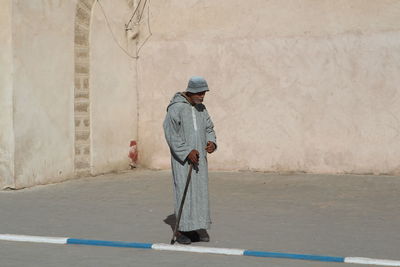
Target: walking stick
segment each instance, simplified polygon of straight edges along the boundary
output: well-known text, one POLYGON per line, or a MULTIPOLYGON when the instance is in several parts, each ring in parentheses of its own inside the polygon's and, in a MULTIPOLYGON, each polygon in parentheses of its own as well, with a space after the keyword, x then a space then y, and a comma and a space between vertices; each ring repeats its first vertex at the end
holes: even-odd
POLYGON ((178 214, 178 217, 176 218, 176 222, 172 238, 170 243, 171 245, 175 243, 175 240, 176 234, 178 230, 184 204, 187 192, 191 178, 192 168, 192 163, 189 162, 189 166, 190 165, 186 183, 180 206, 178 214))

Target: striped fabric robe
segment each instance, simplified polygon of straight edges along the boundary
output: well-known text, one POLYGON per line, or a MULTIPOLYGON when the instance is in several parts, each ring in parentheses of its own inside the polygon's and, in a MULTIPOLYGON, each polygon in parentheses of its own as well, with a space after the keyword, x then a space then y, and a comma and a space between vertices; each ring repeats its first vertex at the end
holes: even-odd
POLYGON ((204 105, 199 103, 193 107, 182 93, 176 93, 172 99, 167 109, 167 114, 163 124, 165 137, 170 149, 175 201, 175 214, 178 215, 179 208, 186 182, 189 169, 189 164, 187 158, 188 154, 195 148, 199 153, 199 161, 198 168, 193 168, 191 180, 186 197, 179 227, 179 231, 191 231, 199 229, 209 229, 211 223, 210 216, 208 188, 208 175, 207 152, 205 149, 208 141, 216 143, 216 137, 212 121, 204 105))

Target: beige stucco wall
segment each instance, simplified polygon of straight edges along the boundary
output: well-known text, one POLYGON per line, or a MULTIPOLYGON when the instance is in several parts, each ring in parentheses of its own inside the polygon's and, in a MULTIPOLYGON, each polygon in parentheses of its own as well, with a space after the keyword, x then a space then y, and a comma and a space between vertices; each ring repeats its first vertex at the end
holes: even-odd
POLYGON ((11 0, 1 0, 0 3, 0 53, 0 189, 7 187, 13 187, 14 179, 14 145, 13 112, 13 90, 12 86, 13 82, 12 77, 13 68, 12 55, 12 25, 11 20, 12 4, 11 0))
POLYGON ((400 15, 400 2, 391 0, 377 1, 373 0, 329 1, 293 0, 211 1, 171 1, 151 0, 150 17, 153 36, 142 49, 138 67, 140 104, 139 147, 141 163, 152 168, 169 168, 169 152, 165 143, 161 127, 168 101, 175 92, 184 90, 189 76, 202 75, 208 79, 211 91, 207 94, 205 103, 216 125, 219 149, 209 160, 212 169, 276 171, 300 171, 322 173, 400 173, 400 88, 400 27, 397 22, 400 15))
MULTIPOLYGON (((132 38, 133 32, 123 30, 138 0, 101 0, 117 42, 133 56, 141 46, 138 60, 129 57, 115 43, 98 4, 94 5, 91 15, 89 46, 90 52, 88 93, 82 96, 89 101, 90 149, 82 151, 90 156, 90 173, 95 174, 128 168, 129 141, 139 139, 139 160, 144 167, 169 168, 169 154, 161 127, 167 104, 174 93, 185 89, 188 77, 202 74, 208 79, 211 91, 206 95, 206 104, 216 126, 219 149, 209 160, 211 169, 278 171, 300 171, 320 173, 400 173, 400 108, 399 89, 400 51, 399 0, 348 0, 337 1, 287 0, 283 1, 193 0, 150 1, 150 22, 152 37, 145 43, 150 31, 145 9, 138 38, 132 38)), ((0 187, 22 187, 65 180, 76 176, 76 119, 73 114, 82 107, 74 107, 75 72, 82 62, 76 65, 75 29, 77 1, 55 0, 0 0, 0 130, 0 187)), ((90 10, 93 0, 84 0, 81 4, 90 10)))
POLYGON ((73 147, 74 127, 73 123, 74 53, 73 47, 74 33, 73 25, 76 1, 65 1, 61 0, 43 1, 35 0, 31 1, 19 0, 13 0, 13 38, 14 60, 14 101, 15 157, 15 174, 17 187, 21 187, 59 181, 73 176, 73 147))
POLYGON ((129 20, 133 12, 132 7, 127 0, 108 0, 101 3, 110 25, 112 31, 116 39, 115 41, 105 21, 104 15, 98 3, 94 3, 92 17, 90 39, 91 59, 90 63, 91 119, 92 151, 92 173, 96 174, 129 168, 129 160, 128 155, 130 140, 137 140, 137 103, 136 80, 136 59, 129 56, 120 48, 118 44, 135 58, 135 48, 136 40, 129 38, 129 34, 125 30, 125 25, 129 20))
MULTIPOLYGON (((82 152, 90 154, 90 173, 93 174, 129 168, 128 152, 130 140, 137 139, 136 82, 136 59, 127 57, 115 43, 97 3, 92 10, 92 0, 79 1, 51 0, 47 1, 35 0, 30 1, 20 0, 7 1, 2 0, 0 36, 1 40, 0 63, 0 102, 1 106, 0 119, 1 132, 0 139, 0 188, 8 186, 19 188, 40 184, 53 183, 78 176, 74 160, 77 156, 75 136, 79 136, 83 124, 74 116, 81 110, 81 106, 74 106, 75 93, 90 101, 90 149, 82 152), (82 47, 76 55, 76 46, 89 37, 90 59, 88 68, 90 88, 76 77, 76 71, 86 66, 82 61, 82 47), (80 35, 76 38, 75 23, 88 22, 89 36, 80 35), (77 15, 76 10, 83 7, 87 11, 77 15), (89 90, 90 94, 82 94, 82 86, 89 90), (93 22, 89 25, 90 17, 93 22), (80 88, 74 90, 75 85, 80 88)), ((130 38, 125 31, 125 24, 132 14, 133 2, 128 0, 111 1, 103 0, 102 2, 118 42, 134 51, 136 40, 130 38)))

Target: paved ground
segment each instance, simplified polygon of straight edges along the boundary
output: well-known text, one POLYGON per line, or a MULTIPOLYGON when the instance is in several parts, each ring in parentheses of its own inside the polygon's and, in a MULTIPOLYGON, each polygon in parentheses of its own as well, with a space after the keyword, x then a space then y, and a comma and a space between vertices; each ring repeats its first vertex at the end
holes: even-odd
MULTIPOLYGON (((213 225, 210 231, 211 243, 197 243, 193 245, 306 254, 314 254, 339 257, 354 256, 400 260, 400 177, 381 176, 319 175, 285 175, 245 172, 213 172, 209 175, 213 225)), ((165 171, 135 170, 118 174, 112 174, 10 192, 0 192, 0 234, 20 234, 152 243, 168 243, 171 237, 171 228, 164 221, 172 212, 172 193, 170 173, 165 171)), ((325 263, 294 260, 200 254, 120 248, 23 243, 0 241, 0 266, 150 266, 321 266, 331 266, 350 265, 342 263, 325 263)))

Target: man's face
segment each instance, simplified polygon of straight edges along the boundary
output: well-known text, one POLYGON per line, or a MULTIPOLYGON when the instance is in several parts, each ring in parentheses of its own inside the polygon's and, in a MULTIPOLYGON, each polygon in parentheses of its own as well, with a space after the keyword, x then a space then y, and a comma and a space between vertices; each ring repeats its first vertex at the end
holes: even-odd
POLYGON ((204 92, 194 93, 189 93, 187 94, 188 96, 194 104, 201 104, 203 102, 205 95, 206 91, 202 91, 204 92))

